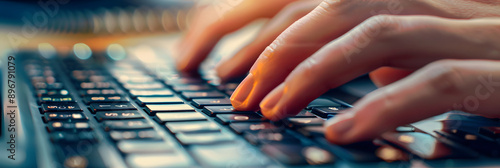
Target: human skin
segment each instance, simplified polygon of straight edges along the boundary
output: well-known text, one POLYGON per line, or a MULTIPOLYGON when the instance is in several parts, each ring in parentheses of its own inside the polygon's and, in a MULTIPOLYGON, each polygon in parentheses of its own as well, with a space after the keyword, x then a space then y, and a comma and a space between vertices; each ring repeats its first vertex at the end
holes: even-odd
MULTIPOLYGON (((460 107, 458 110, 491 117, 500 117, 498 100, 500 100, 500 8, 499 2, 479 0, 444 0, 440 1, 424 0, 415 1, 411 0, 400 1, 378 0, 324 0, 310 12, 289 26, 271 42, 267 42, 266 47, 251 68, 248 75, 238 87, 230 99, 237 110, 255 110, 260 109, 265 117, 275 121, 296 114, 310 102, 328 90, 339 86, 363 74, 370 73, 370 77, 380 88, 361 99, 346 113, 335 117, 326 124, 326 137, 333 143, 344 144, 373 138, 400 125, 410 123, 460 107), (473 101, 477 106, 466 104, 469 100, 473 101)), ((242 69, 248 67, 249 60, 255 59, 255 54, 248 54, 235 63, 235 67, 241 65, 242 69)), ((246 71, 232 69, 234 75, 246 71)), ((200 61, 203 57, 199 56, 193 60, 200 61)))

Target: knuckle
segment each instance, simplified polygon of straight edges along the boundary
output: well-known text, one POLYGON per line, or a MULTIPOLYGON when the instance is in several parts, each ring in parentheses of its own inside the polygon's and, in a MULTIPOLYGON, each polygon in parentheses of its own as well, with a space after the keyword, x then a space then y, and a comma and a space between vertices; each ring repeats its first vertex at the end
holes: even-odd
POLYGON ((305 2, 300 1, 296 1, 291 3, 290 3, 283 8, 282 11, 289 11, 291 12, 296 10, 300 8, 304 3, 305 2))
POLYGON ((319 5, 318 7, 326 11, 334 11, 338 9, 349 5, 353 3, 354 0, 323 0, 319 5))
POLYGON ((308 58, 297 66, 297 67, 294 71, 298 73, 300 73, 301 76, 306 77, 310 77, 316 73, 319 72, 314 68, 317 67, 317 62, 314 58, 310 57, 311 58, 308 58))
POLYGON ((286 6, 280 11, 280 15, 281 15, 284 17, 289 18, 298 19, 302 17, 312 10, 316 6, 317 6, 319 2, 315 3, 313 2, 315 1, 296 1, 291 3, 286 6), (311 5, 314 4, 314 6, 311 5))
POLYGON ((328 83, 326 81, 325 83, 326 78, 319 73, 323 71, 324 71, 319 64, 321 63, 314 57, 309 57, 297 66, 290 74, 285 80, 285 83, 290 84, 291 84, 295 82, 299 83, 303 83, 304 81, 302 80, 307 80, 312 81, 316 83, 315 86, 317 86, 319 90, 330 88, 328 83))
MULTIPOLYGON (((397 101, 401 99, 400 97, 396 96, 396 92, 395 94, 391 89, 389 89, 386 87, 382 88, 380 88, 379 91, 382 96, 381 95, 381 100, 383 100, 383 104, 384 109, 390 109, 394 107, 395 107, 397 101)), ((383 117, 388 115, 384 114, 388 111, 381 111, 378 115, 374 115, 378 118, 385 118, 383 117)))
POLYGON ((425 69, 424 74, 434 74, 428 81, 427 85, 438 92, 438 93, 446 95, 456 95, 462 93, 464 90, 464 78, 463 74, 457 66, 457 61, 453 60, 442 60, 431 63, 425 69))
POLYGON ((282 43, 282 41, 279 36, 277 39, 273 41, 270 45, 268 45, 260 55, 257 60, 253 67, 250 71, 255 71, 255 73, 261 72, 264 66, 265 68, 265 65, 269 64, 270 61, 272 61, 275 51, 282 43))
POLYGON ((369 18, 360 25, 361 31, 365 34, 367 34, 373 37, 374 39, 379 40, 386 40, 391 38, 401 31, 400 28, 400 24, 401 20, 399 16, 389 15, 377 15, 369 18))

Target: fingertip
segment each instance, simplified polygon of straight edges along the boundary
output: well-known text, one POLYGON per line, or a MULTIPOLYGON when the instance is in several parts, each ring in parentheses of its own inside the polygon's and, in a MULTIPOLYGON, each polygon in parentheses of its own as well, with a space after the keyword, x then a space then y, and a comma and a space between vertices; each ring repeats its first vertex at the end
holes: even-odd
POLYGON ((272 91, 264 98, 260 104, 259 104, 261 109, 272 111, 276 106, 281 99, 283 95, 284 89, 285 84, 281 84, 272 91))
POLYGON ((177 58, 176 61, 176 66, 177 70, 181 72, 192 73, 198 73, 199 65, 203 60, 204 58, 194 55, 188 51, 188 53, 184 53, 177 58))
POLYGON ((248 100, 239 100, 234 98, 234 94, 233 94, 230 99, 230 101, 234 109, 238 111, 254 111, 258 110, 256 108, 252 108, 252 105, 251 107, 248 100))
POLYGON ((336 144, 346 144, 353 143, 353 139, 349 136, 347 135, 353 130, 354 124, 354 116, 351 114, 347 113, 345 114, 339 115, 325 122, 325 136, 329 142, 336 144))
POLYGON ((400 69, 388 67, 381 67, 369 73, 370 78, 374 84, 378 87, 382 87, 388 85, 397 81, 413 73, 413 71, 409 70, 400 69))
POLYGON ((281 119, 285 118, 285 116, 281 110, 277 108, 268 108, 264 106, 261 102, 260 106, 260 110, 264 118, 268 119, 272 121, 277 121, 281 119))
POLYGON ((217 74, 222 81, 228 81, 234 78, 247 74, 253 64, 263 49, 256 49, 252 45, 251 43, 243 48, 234 55, 228 59, 220 61, 216 66, 215 70, 216 70, 217 74))
POLYGON ((278 106, 279 103, 282 99, 285 85, 281 84, 272 91, 263 99, 259 105, 262 113, 267 118, 274 121, 284 118, 286 114, 283 113, 282 110, 283 107, 278 106))
POLYGON ((235 110, 243 111, 244 110, 246 106, 244 104, 243 106, 243 101, 236 98, 237 94, 236 96, 237 93, 236 92, 232 94, 230 98, 231 105, 232 105, 235 110))
POLYGON ((191 57, 189 51, 184 50, 179 53, 179 54, 175 59, 175 61, 176 69, 181 72, 187 72, 191 70, 189 64, 190 64, 189 62, 191 57))
POLYGON ((197 66, 193 66, 189 61, 190 60, 185 58, 181 58, 177 60, 176 63, 177 66, 176 67, 178 71, 183 72, 197 72, 198 68, 197 66))
POLYGON ((232 71, 232 67, 230 63, 232 61, 228 60, 225 60, 220 62, 216 65, 215 70, 217 74, 217 75, 222 82, 224 82, 228 81, 231 77, 230 72, 232 71))
POLYGON ((273 111, 268 109, 261 109, 261 112, 264 118, 267 119, 271 120, 272 121, 277 121, 281 119, 282 118, 277 117, 273 111))
POLYGON ((179 57, 175 60, 176 68, 178 71, 184 72, 185 67, 185 63, 183 62, 186 62, 182 59, 184 59, 183 57, 185 56, 181 56, 179 57))
POLYGON ((230 101, 235 110, 243 111, 245 109, 245 105, 244 107, 243 102, 239 101, 234 99, 233 96, 231 96, 230 101))
POLYGON ((238 111, 256 111, 259 109, 251 107, 247 102, 243 102, 235 101, 231 100, 231 103, 234 109, 238 111))

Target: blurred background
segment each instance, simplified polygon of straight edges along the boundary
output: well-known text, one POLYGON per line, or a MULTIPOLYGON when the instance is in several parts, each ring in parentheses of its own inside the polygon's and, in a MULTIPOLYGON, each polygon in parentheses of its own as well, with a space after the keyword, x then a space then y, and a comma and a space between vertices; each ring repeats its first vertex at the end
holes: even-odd
POLYGON ((82 43, 88 46, 95 52, 103 51, 109 48, 132 45, 151 38, 160 38, 187 29, 187 22, 191 7, 194 1, 190 0, 13 0, 0 1, 0 50, 1 55, 18 50, 31 49, 53 50, 65 56, 64 52, 70 52, 75 44, 82 43))

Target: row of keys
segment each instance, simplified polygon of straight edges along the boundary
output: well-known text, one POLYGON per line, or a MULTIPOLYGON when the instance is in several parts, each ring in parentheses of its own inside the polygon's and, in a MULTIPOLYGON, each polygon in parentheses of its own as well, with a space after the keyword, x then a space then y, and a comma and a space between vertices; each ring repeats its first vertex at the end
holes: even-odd
MULTIPOLYGON (((262 150, 272 157, 288 158, 287 159, 279 160, 286 164, 299 165, 306 164, 325 164, 332 163, 335 159, 332 154, 327 151, 317 147, 308 145, 303 145, 299 138, 286 132, 287 128, 283 127, 279 127, 269 122, 260 115, 254 112, 235 111, 226 95, 214 90, 205 83, 196 78, 185 78, 167 73, 169 76, 161 78, 177 93, 185 99, 189 100, 192 105, 196 108, 202 109, 202 113, 215 118, 213 119, 223 125, 228 125, 236 134, 242 134, 251 143, 262 147, 262 150), (286 150, 281 148, 276 148, 268 151, 265 145, 270 143, 276 143, 278 144, 289 143, 295 144, 292 149, 297 149, 296 156, 288 155, 286 150), (327 154, 324 160, 313 160, 316 158, 306 158, 313 155, 318 154, 327 154), (277 155, 273 152, 281 152, 286 153, 283 155, 277 155), (302 150, 311 151, 306 154, 302 153, 302 150), (299 157, 294 160, 293 157, 299 157), (310 163, 309 160, 315 161, 310 163)), ((177 99, 176 95, 160 96, 153 95, 151 99, 145 98, 137 98, 139 103, 145 107, 148 114, 155 116, 157 121, 162 124, 184 145, 190 145, 195 146, 209 144, 225 143, 234 141, 234 135, 223 132, 218 125, 209 120, 203 115, 199 113, 190 106, 182 103, 177 99), (175 97, 171 99, 168 97, 175 97)), ((297 117, 289 118, 286 126, 301 128, 312 126, 322 126, 325 118, 341 113, 341 110, 345 109, 343 105, 329 101, 318 101, 307 107, 309 108, 297 117)), ((218 86, 217 88, 228 94, 232 94, 237 85, 218 86)))
MULTIPOLYGON (((315 101, 309 105, 307 109, 302 112, 297 116, 288 119, 286 125, 279 127, 265 120, 257 113, 250 111, 235 111, 227 98, 216 91, 210 91, 210 87, 205 84, 198 83, 199 81, 189 78, 184 80, 177 80, 182 77, 168 73, 164 73, 169 75, 161 79, 165 79, 167 84, 171 84, 174 91, 181 94, 185 99, 190 100, 192 105, 202 110, 202 112, 211 117, 216 121, 224 125, 228 125, 235 133, 244 135, 245 139, 252 144, 260 146, 262 150, 270 156, 286 164, 294 165, 315 164, 325 164, 332 163, 336 158, 329 152, 316 146, 302 145, 301 140, 293 135, 287 133, 288 127, 299 128, 322 127, 324 120, 323 118, 328 118, 342 112, 347 106, 328 100, 321 100, 315 101), (279 147, 275 147, 274 143, 279 144, 295 144, 289 146, 279 147), (318 154, 326 156, 321 159, 315 158, 318 154), (191 95, 203 95, 198 98, 191 95), (180 81, 184 84, 174 84, 180 81), (304 153, 302 151, 309 151, 304 153)), ((161 112, 156 114, 160 119, 160 123, 165 123, 166 127, 174 134, 182 130, 198 132, 218 132, 219 128, 211 126, 214 124, 194 112, 188 112, 191 116, 183 118, 180 122, 176 120, 168 120, 167 116, 177 118, 178 115, 183 115, 183 112, 177 112, 171 115, 165 115, 161 112), (193 123, 193 127, 187 124, 193 123), (176 127, 181 122, 180 126, 176 127)), ((236 84, 220 85, 216 88, 231 96, 237 85, 236 84)))
MULTIPOLYGON (((155 115, 159 123, 165 124, 166 128, 184 145, 190 145, 191 152, 198 160, 202 165, 216 167, 222 167, 227 166, 227 159, 237 162, 239 166, 261 167, 266 165, 268 161, 265 157, 259 155, 254 157, 250 158, 244 154, 238 154, 242 150, 232 143, 243 143, 237 141, 234 134, 225 132, 217 124, 210 120, 205 116, 186 104, 172 105, 174 103, 154 101, 156 102, 145 103, 146 110, 152 115, 155 115)), ((230 105, 229 101, 224 94, 214 90, 208 85, 198 78, 179 78, 181 77, 170 74, 171 76, 163 78, 166 84, 171 86, 174 91, 179 94, 185 99, 193 101, 190 103, 197 108, 213 106, 226 106, 230 105)), ((250 121, 248 116, 220 116, 226 123, 231 120, 240 121, 250 121)), ((245 147, 245 151, 251 150, 251 148, 245 147)))
POLYGON ((41 106, 40 108, 43 115, 42 119, 47 125, 47 130, 49 133, 51 141, 57 144, 76 144, 84 141, 90 143, 96 142, 96 139, 88 122, 88 117, 83 112, 69 92, 58 77, 61 74, 56 74, 56 71, 50 66, 49 62, 37 60, 32 62, 31 64, 29 60, 25 67, 34 88, 34 93, 38 100, 38 102, 41 106))
MULTIPOLYGON (((130 167, 145 167, 157 165, 162 167, 175 166, 192 166, 194 163, 186 154, 181 154, 178 148, 174 147, 173 142, 165 142, 151 124, 141 116, 138 118, 125 118, 117 111, 101 112, 97 112, 96 116, 105 114, 116 113, 118 116, 122 116, 120 120, 114 120, 104 119, 100 120, 112 139, 116 142, 117 147, 125 156, 125 160, 130 167), (155 159, 154 162, 146 161, 149 159, 155 159)), ((146 73, 132 69, 128 64, 122 65, 126 68, 117 68, 112 70, 113 77, 125 88, 137 104, 146 108, 146 112, 150 115, 161 114, 173 115, 176 113, 163 113, 172 111, 195 112, 191 106, 184 104, 183 100, 178 97, 174 96, 174 92, 167 88, 161 83, 157 81, 146 73)), ((167 118, 171 120, 181 120, 183 116, 179 114, 177 118, 173 117, 163 116, 162 119, 167 118)))

